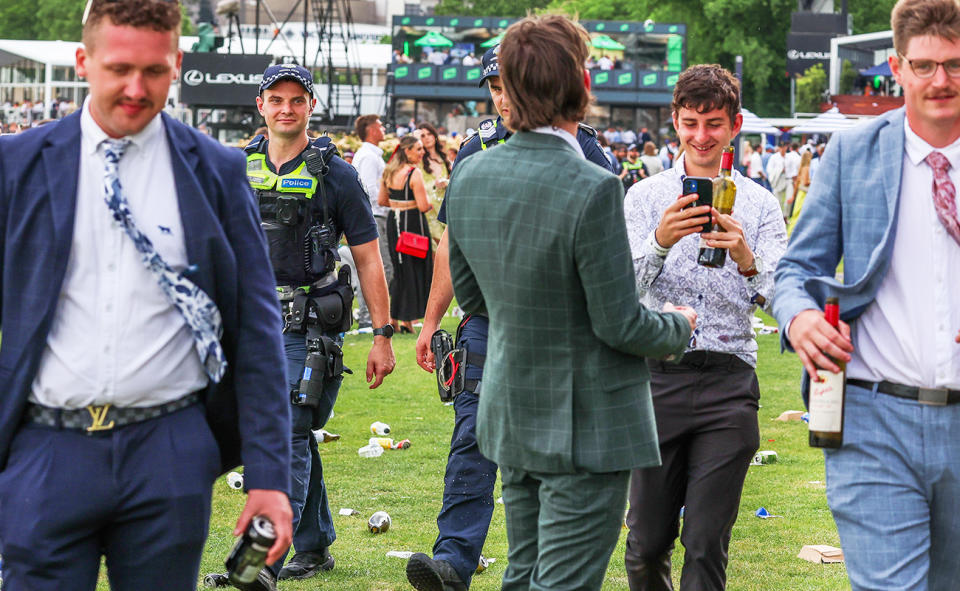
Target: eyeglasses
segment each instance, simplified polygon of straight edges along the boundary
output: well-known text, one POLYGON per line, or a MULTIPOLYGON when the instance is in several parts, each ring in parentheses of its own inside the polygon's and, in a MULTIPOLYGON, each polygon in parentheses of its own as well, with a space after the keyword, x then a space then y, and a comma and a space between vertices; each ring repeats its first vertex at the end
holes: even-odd
MULTIPOLYGON (((87 0, 80 25, 84 26, 88 19, 92 6, 93 2, 98 2, 106 4, 117 2, 122 0, 87 0)), ((167 3, 179 3, 179 0, 153 0, 155 1, 159 1, 167 3)))
POLYGON ((900 55, 909 65, 914 74, 919 78, 930 78, 934 76, 939 66, 943 66, 944 70, 949 77, 954 78, 960 78, 960 59, 953 59, 941 62, 927 59, 922 59, 912 60, 900 55))

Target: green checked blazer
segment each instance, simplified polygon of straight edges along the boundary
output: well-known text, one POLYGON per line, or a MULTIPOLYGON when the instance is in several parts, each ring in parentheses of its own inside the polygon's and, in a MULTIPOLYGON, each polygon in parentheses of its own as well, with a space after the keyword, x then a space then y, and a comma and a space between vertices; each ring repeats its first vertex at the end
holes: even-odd
POLYGON ((689 324, 681 314, 652 312, 639 303, 623 211, 623 186, 616 176, 587 161, 560 137, 521 131, 500 146, 472 156, 457 165, 446 197, 452 281, 459 304, 466 313, 485 314, 491 322, 478 414, 477 436, 482 454, 501 465, 543 473, 608 472, 658 465, 660 461, 645 355, 656 358, 682 353, 690 335, 689 324))

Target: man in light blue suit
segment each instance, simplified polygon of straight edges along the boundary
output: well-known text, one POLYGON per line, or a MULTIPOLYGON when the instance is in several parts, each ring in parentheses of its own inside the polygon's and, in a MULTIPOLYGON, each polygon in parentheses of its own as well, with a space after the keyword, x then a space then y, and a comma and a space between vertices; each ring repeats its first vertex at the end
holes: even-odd
POLYGON ((889 59, 892 72, 904 91, 905 107, 835 136, 827 148, 787 252, 778 265, 774 312, 783 330, 783 346, 796 351, 805 368, 804 392, 817 368, 838 371, 835 359, 847 362, 846 403, 842 447, 825 451, 828 500, 838 527, 853 590, 954 590, 960 573, 960 437, 956 436, 960 421, 960 222, 957 216, 956 186, 960 179, 960 5, 956 0, 900 0, 892 11, 895 55, 889 59), (837 331, 826 322, 820 309, 828 295, 839 296, 842 321, 837 331), (842 257, 843 281, 833 278, 842 257))

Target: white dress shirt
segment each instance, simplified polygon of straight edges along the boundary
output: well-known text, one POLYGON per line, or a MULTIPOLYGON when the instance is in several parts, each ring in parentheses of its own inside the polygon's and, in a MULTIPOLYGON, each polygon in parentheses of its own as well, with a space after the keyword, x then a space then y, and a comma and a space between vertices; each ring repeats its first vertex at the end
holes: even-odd
MULTIPOLYGON (((177 309, 167 301, 154 275, 145 267, 132 240, 114 220, 104 198, 103 180, 105 167, 102 141, 108 137, 92 118, 88 99, 81 115, 80 163, 74 227, 69 259, 54 318, 29 400, 46 406, 75 409, 91 404, 111 403, 123 407, 151 406, 174 400, 205 386, 208 381, 194 346, 191 330, 177 309)), ((168 144, 163 122, 158 114, 139 134, 127 137, 131 142, 119 164, 119 179, 137 226, 153 243, 159 253, 174 270, 183 270, 188 262, 168 144)))
POLYGON ((564 130, 553 126, 544 126, 530 130, 533 131, 531 132, 557 136, 562 139, 572 147, 579 154, 581 158, 585 158, 583 149, 578 142, 575 136, 564 130))
POLYGON ((385 217, 390 210, 388 207, 378 205, 379 188, 385 167, 385 163, 383 159, 383 150, 369 142, 364 142, 355 154, 352 163, 358 172, 359 179, 368 197, 374 216, 385 217))
POLYGON ((792 179, 798 175, 801 160, 801 156, 795 151, 789 151, 784 157, 784 171, 787 178, 792 179))
MULTIPOLYGON (((937 217, 932 197, 933 169, 923 160, 935 149, 910 129, 909 122, 905 122, 905 142, 895 238, 889 268, 880 286, 876 297, 856 322, 853 333, 855 350, 847 369, 848 377, 874 381, 886 380, 910 386, 960 388, 960 345, 954 342, 960 322, 960 246, 950 237, 937 217)), ((949 178, 960 189, 960 139, 939 150, 950 162, 949 178)))

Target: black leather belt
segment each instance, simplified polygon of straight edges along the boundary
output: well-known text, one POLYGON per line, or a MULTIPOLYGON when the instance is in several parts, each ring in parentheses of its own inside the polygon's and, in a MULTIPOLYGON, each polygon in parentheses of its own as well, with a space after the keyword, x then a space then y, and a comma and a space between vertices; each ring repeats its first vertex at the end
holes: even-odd
POLYGON ((923 404, 941 406, 960 402, 960 391, 943 388, 928 388, 903 385, 887 381, 875 382, 850 378, 846 383, 873 391, 875 385, 878 392, 889 395, 906 399, 915 400, 923 404))
POLYGON ((91 434, 107 431, 126 425, 153 419, 182 409, 200 402, 200 392, 194 392, 182 398, 159 405, 146 407, 116 407, 111 404, 91 405, 81 409, 65 409, 49 407, 36 404, 27 404, 26 421, 60 429, 72 429, 81 430, 91 434))

